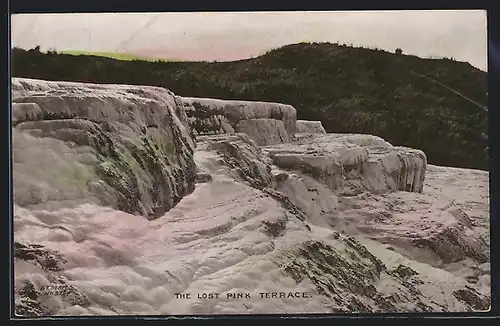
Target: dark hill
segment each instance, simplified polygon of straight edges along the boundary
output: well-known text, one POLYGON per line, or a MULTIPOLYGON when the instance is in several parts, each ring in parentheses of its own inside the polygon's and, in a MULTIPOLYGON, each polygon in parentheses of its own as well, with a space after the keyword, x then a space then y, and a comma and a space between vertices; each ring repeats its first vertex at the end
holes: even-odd
POLYGON ((328 43, 301 43, 278 48, 256 58, 231 62, 165 62, 123 61, 93 56, 77 56, 53 53, 46 54, 35 50, 14 49, 12 59, 13 76, 31 78, 102 83, 119 83, 163 86, 182 96, 269 101, 291 104, 297 109, 299 119, 321 120, 327 132, 360 132, 381 136, 393 144, 418 148, 425 151, 431 164, 481 169, 488 170, 487 140, 482 137, 482 133, 487 134, 487 74, 466 63, 447 59, 426 59, 378 50, 352 47, 328 43))

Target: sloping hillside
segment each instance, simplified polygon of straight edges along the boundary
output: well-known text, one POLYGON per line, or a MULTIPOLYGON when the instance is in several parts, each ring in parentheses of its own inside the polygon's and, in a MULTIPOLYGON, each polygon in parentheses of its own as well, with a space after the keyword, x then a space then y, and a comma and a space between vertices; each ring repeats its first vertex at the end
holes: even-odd
POLYGON ((276 49, 256 58, 232 62, 163 62, 123 61, 93 56, 79 56, 14 49, 12 62, 13 76, 57 80, 108 83, 143 84, 165 87, 182 96, 205 97, 277 102, 290 104, 298 110, 298 119, 322 121, 327 132, 367 133, 383 137, 393 144, 422 149, 426 153, 430 164, 482 169, 488 170, 487 141, 481 134, 487 134, 487 111, 482 108, 487 105, 487 74, 466 63, 445 59, 425 59, 377 50, 350 47, 331 43, 300 43, 276 49))

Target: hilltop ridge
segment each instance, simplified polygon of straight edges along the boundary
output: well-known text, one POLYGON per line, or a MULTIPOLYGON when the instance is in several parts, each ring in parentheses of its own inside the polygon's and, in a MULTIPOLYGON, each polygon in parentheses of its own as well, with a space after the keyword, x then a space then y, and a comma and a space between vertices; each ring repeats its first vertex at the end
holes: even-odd
POLYGON ((469 64, 448 59, 424 59, 403 54, 397 54, 375 49, 357 48, 333 43, 300 43, 274 49, 259 57, 231 62, 169 62, 123 61, 93 56, 80 56, 13 49, 12 76, 19 77, 101 83, 143 84, 165 87, 182 96, 202 97, 287 103, 297 108, 297 119, 321 121, 327 132, 343 132, 373 134, 388 140, 392 144, 422 149, 426 153, 430 164, 488 170, 487 141, 482 135, 487 133, 487 111, 481 108, 487 106, 487 73, 475 68, 469 64))

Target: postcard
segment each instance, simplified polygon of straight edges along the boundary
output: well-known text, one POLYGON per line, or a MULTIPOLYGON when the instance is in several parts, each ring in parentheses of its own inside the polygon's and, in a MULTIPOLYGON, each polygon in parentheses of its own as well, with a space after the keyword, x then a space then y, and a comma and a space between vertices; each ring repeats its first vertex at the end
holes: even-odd
POLYGON ((41 318, 51 316, 205 316, 224 315, 469 312, 489 311, 491 305, 486 12, 482 11, 419 11, 285 12, 227 12, 22 14, 12 15, 12 116, 14 310, 17 317, 41 318))

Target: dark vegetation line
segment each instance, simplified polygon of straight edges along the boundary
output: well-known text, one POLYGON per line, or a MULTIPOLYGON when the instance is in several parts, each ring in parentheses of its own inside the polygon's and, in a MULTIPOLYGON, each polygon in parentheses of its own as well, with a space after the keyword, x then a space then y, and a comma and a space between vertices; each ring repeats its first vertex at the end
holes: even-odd
POLYGON ((487 102, 487 74, 465 62, 458 62, 452 59, 425 59, 403 54, 401 49, 393 53, 382 50, 350 47, 342 44, 322 43, 301 43, 274 49, 259 57, 231 62, 170 62, 124 61, 94 56, 81 56, 17 49, 13 50, 12 68, 13 76, 53 80, 162 86, 182 96, 279 102, 293 105, 297 110, 299 119, 321 121, 327 132, 367 133, 377 135, 396 145, 406 146, 425 150, 430 164, 488 170, 487 143, 487 111, 478 107, 487 102))
MULTIPOLYGON (((406 66, 405 67, 403 63, 404 68, 413 73, 419 76, 439 85, 462 97, 464 99, 474 104, 481 109, 487 112, 488 112, 488 108, 484 105, 477 102, 470 98, 465 96, 459 92, 448 86, 444 84, 443 84, 436 80, 428 76, 419 73, 406 66)), ((400 61, 398 60, 398 62, 402 62, 400 61)))

